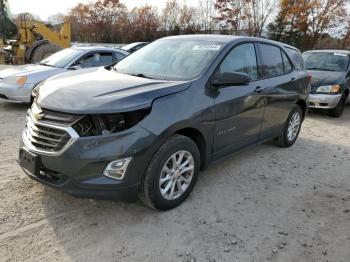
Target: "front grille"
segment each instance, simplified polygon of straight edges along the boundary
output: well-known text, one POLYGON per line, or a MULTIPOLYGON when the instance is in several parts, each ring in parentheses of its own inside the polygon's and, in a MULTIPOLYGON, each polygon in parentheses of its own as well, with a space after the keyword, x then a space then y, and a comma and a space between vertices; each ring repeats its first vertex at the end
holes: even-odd
POLYGON ((49 110, 43 109, 41 115, 42 113, 42 116, 40 120, 41 123, 51 124, 61 126, 70 126, 72 125, 83 117, 82 115, 76 115, 58 112, 49 110))
POLYGON ((24 139, 26 143, 33 149, 42 151, 50 153, 54 153, 58 152, 63 149, 72 138, 72 136, 66 131, 73 128, 69 127, 81 118, 81 116, 73 115, 46 110, 40 109, 38 106, 34 104, 31 109, 28 110, 27 121, 26 126, 24 132, 24 139))

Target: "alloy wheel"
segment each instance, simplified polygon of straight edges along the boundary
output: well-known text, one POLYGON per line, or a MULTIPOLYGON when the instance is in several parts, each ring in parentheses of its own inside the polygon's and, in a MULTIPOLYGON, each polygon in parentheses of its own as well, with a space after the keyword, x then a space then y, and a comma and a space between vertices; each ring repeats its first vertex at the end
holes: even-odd
POLYGON ((295 141, 293 140, 297 137, 301 124, 301 117, 299 112, 295 112, 292 116, 289 122, 288 126, 287 137, 290 142, 295 141))
POLYGON ((174 200, 178 198, 184 194, 190 185, 193 178, 194 170, 194 159, 191 153, 187 151, 183 150, 175 153, 168 159, 162 169, 159 182, 159 186, 160 192, 163 197, 168 200, 174 200))

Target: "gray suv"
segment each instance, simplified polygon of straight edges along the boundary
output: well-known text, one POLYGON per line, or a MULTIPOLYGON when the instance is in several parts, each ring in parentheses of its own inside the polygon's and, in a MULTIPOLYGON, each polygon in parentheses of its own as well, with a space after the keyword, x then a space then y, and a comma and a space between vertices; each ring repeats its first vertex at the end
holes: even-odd
POLYGON ((66 73, 52 78, 41 84, 37 91, 37 96, 28 114, 19 154, 20 164, 24 170, 32 179, 77 196, 96 198, 109 198, 139 195, 144 202, 155 209, 164 210, 174 208, 186 199, 195 185, 200 170, 204 169, 209 163, 235 151, 273 139, 279 146, 290 147, 295 143, 307 110, 307 102, 310 86, 310 79, 304 68, 300 52, 293 47, 276 42, 256 38, 213 35, 189 35, 164 38, 150 44, 113 66, 66 73))

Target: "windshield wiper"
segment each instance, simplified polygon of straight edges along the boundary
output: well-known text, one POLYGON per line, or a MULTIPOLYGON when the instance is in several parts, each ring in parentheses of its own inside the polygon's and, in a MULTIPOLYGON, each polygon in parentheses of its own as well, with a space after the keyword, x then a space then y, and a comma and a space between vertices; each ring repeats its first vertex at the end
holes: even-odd
POLYGON ((323 68, 313 67, 311 68, 307 68, 307 70, 313 70, 328 71, 337 71, 333 69, 323 68))
POLYGON ((140 74, 130 74, 130 75, 144 78, 151 79, 158 79, 150 76, 148 76, 142 73, 138 73, 140 74))

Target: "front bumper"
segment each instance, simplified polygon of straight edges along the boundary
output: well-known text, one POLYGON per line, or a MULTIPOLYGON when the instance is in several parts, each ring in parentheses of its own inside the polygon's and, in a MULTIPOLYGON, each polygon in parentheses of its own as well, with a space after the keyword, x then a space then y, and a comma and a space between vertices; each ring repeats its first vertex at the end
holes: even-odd
POLYGON ((23 168, 29 177, 39 182, 54 188, 68 193, 78 197, 96 198, 98 199, 129 198, 134 197, 138 192, 141 180, 150 160, 151 155, 149 149, 156 137, 140 126, 135 126, 132 129, 118 133, 104 136, 88 137, 82 137, 77 139, 62 152, 56 155, 46 154, 42 152, 38 152, 25 145, 22 137, 21 150, 24 149, 40 157, 40 174, 32 174, 23 168), (116 180, 103 175, 103 171, 109 162, 128 157, 133 157, 122 180, 116 180))
POLYGON ((31 101, 31 95, 33 87, 33 85, 31 84, 26 84, 22 87, 13 86, 3 83, 5 82, 0 82, 0 99, 2 99, 10 102, 25 103, 30 103, 31 101))
POLYGON ((309 97, 309 106, 310 108, 325 109, 331 109, 335 108, 338 104, 342 96, 341 94, 336 95, 326 94, 310 94, 309 97))

